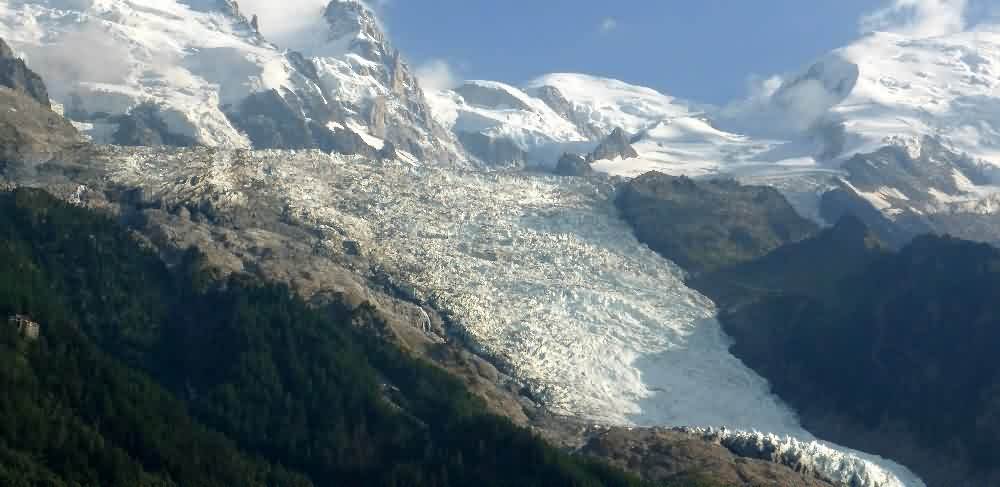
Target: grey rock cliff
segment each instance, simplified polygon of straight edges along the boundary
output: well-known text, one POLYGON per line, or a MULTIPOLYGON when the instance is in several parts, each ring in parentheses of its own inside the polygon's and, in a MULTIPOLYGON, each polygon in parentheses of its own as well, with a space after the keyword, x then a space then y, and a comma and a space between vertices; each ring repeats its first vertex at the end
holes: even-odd
POLYGON ((638 152, 632 147, 629 138, 621 128, 616 128, 602 141, 588 157, 588 161, 593 161, 619 158, 626 159, 635 158, 639 156, 638 152))
POLYGON ((7 87, 26 94, 46 108, 51 108, 48 92, 42 78, 27 67, 22 59, 16 57, 13 51, 5 41, 0 38, 0 85, 7 87))
POLYGON ((555 174, 563 176, 583 176, 594 173, 594 171, 589 162, 583 157, 576 154, 567 153, 560 157, 555 168, 555 174))
POLYGON ((21 60, 13 57, 13 53, 4 41, 0 39, 0 175, 9 177, 15 174, 33 173, 37 165, 56 159, 72 159, 87 146, 71 123, 50 109, 46 88, 42 79, 28 68, 21 60))

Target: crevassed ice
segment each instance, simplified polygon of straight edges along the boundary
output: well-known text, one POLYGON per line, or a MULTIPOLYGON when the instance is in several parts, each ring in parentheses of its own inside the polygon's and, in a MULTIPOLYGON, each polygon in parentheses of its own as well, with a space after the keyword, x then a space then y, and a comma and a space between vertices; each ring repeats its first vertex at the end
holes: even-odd
MULTIPOLYGON (((729 437, 766 445, 832 479, 868 487, 922 486, 921 482, 899 465, 816 441, 798 423, 794 414, 769 392, 768 384, 728 352, 729 341, 714 318, 714 303, 683 285, 680 269, 639 243, 614 210, 610 186, 584 179, 434 169, 304 154, 257 153, 235 170, 222 152, 201 168, 189 159, 164 173, 175 179, 176 171, 200 170, 218 188, 234 193, 250 187, 284 198, 294 216, 324 231, 335 247, 343 237, 360 241, 388 271, 454 317, 474 344, 506 363, 555 411, 619 425, 725 427, 729 437)), ((124 169, 136 177, 149 177, 151 165, 164 163, 160 157, 148 164, 134 160, 124 169)), ((232 201, 255 197, 228 195, 232 201)))

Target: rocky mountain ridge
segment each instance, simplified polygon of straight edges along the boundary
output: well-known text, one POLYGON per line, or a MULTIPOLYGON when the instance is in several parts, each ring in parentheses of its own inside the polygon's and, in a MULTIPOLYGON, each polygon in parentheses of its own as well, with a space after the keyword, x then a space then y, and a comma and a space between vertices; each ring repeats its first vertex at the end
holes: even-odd
POLYGON ((388 42, 368 8, 356 0, 334 0, 321 11, 302 13, 315 16, 306 53, 271 44, 232 1, 204 2, 129 0, 83 4, 59 0, 20 3, 2 11, 0 33, 48 79, 51 96, 94 141, 133 145, 200 145, 235 148, 313 148, 351 154, 373 154, 387 143, 413 158, 460 164, 466 159, 455 140, 431 118, 423 94, 401 55, 388 42), (72 56, 71 49, 82 49, 109 57, 85 60, 72 56))

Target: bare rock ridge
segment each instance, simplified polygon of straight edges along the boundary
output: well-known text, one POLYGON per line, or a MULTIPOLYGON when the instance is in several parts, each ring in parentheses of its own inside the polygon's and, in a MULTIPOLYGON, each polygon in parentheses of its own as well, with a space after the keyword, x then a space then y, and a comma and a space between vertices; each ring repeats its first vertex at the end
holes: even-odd
POLYGON ((685 177, 675 177, 651 171, 628 182, 618 192, 616 202, 623 216, 632 226, 638 238, 660 254, 695 274, 760 257, 784 244, 802 239, 816 231, 816 225, 800 216, 775 188, 760 186, 744 186, 733 180, 721 179, 698 181, 685 177))
POLYGON ((48 91, 40 76, 28 69, 23 60, 15 56, 14 52, 5 41, 0 40, 0 85, 25 93, 47 109, 51 107, 48 91))
POLYGON ((345 103, 339 100, 339 110, 365 114, 365 120, 372 135, 390 141, 399 149, 407 151, 421 159, 432 160, 450 160, 460 157, 454 135, 439 125, 432 115, 425 96, 414 75, 400 53, 390 44, 377 19, 368 7, 355 0, 333 0, 327 6, 324 16, 330 27, 330 42, 346 42, 349 50, 372 63, 351 63, 351 69, 361 76, 370 76, 377 80, 384 92, 358 104, 345 103))
POLYGON ((906 244, 915 236, 926 233, 945 233, 973 240, 1000 243, 1000 224, 992 210, 998 201, 995 195, 982 194, 975 188, 992 185, 999 175, 995 167, 948 148, 936 137, 923 137, 916 151, 898 146, 887 146, 872 153, 858 154, 845 161, 842 168, 846 174, 833 190, 822 196, 820 209, 824 218, 832 223, 845 213, 853 213, 864 221, 886 243, 897 248, 906 244))
POLYGON ((22 60, 16 57, 6 42, 0 39, 0 174, 32 170, 35 165, 60 157, 70 157, 74 151, 86 146, 73 125, 51 109, 46 87, 41 77, 29 69, 22 60))
POLYGON ((315 12, 302 12, 311 24, 298 46, 278 46, 266 38, 258 17, 240 11, 236 2, 225 0, 193 8, 180 1, 175 10, 143 9, 130 2, 114 0, 114 8, 99 8, 89 2, 75 3, 71 9, 44 4, 14 4, 3 21, 14 23, 26 15, 43 20, 35 28, 51 35, 43 42, 30 41, 31 32, 11 27, 9 42, 14 50, 23 49, 33 58, 44 59, 43 72, 59 73, 45 92, 37 77, 30 76, 6 45, 0 50, 0 59, 9 81, 47 106, 50 95, 94 142, 136 146, 204 146, 224 148, 320 149, 332 153, 371 155, 383 148, 383 142, 391 143, 397 155, 439 163, 465 164, 468 158, 451 132, 442 128, 432 116, 426 99, 408 65, 386 37, 373 13, 361 1, 335 0, 315 12), (59 55, 69 43, 80 42, 64 30, 44 23, 49 19, 71 19, 84 31, 93 28, 94 35, 85 41, 113 51, 118 64, 84 78, 73 76, 76 61, 59 55), (157 41, 145 31, 165 28, 176 34, 169 44, 157 41))
POLYGON ((625 159, 638 158, 639 154, 631 145, 629 138, 621 128, 615 128, 588 156, 587 160, 591 162, 599 160, 610 160, 618 158, 625 159))
POLYGON ((588 160, 583 157, 576 154, 566 153, 558 160, 555 170, 555 173, 562 176, 585 176, 593 173, 594 171, 588 160))
POLYGON ((574 124, 580 132, 582 134, 589 139, 594 140, 598 140, 608 134, 602 133, 601 129, 592 123, 583 116, 577 113, 573 105, 563 94, 558 88, 550 85, 545 85, 535 89, 535 94, 547 105, 560 116, 574 124))

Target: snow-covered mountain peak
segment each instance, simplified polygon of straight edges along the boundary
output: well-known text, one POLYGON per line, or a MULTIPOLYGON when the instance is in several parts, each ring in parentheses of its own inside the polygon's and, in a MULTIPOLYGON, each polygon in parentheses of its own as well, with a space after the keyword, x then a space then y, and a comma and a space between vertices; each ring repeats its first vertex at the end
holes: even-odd
POLYGON ((847 96, 832 107, 831 114, 844 121, 849 138, 845 155, 876 150, 890 140, 920 139, 924 136, 940 137, 945 144, 994 164, 1000 164, 1000 33, 988 30, 978 30, 928 38, 917 38, 890 32, 873 32, 832 54, 858 67, 858 79, 847 96))
POLYGON ((276 45, 260 34, 268 32, 265 18, 262 32, 246 18, 257 12, 242 12, 233 0, 24 0, 0 3, 0 35, 29 60, 49 83, 52 96, 96 141, 154 146, 158 144, 272 148, 321 148, 325 150, 367 151, 386 142, 421 159, 456 162, 465 158, 452 137, 433 120, 422 91, 399 54, 388 43, 376 17, 364 4, 353 0, 317 1, 314 9, 303 9, 296 33, 279 36, 286 45, 276 45), (122 132, 123 125, 138 129, 122 132))
POLYGON ((382 43, 386 40, 381 27, 373 12, 364 4, 356 0, 333 0, 327 5, 324 16, 330 26, 331 34, 331 39, 337 39, 348 38, 352 40, 376 43, 382 43))
POLYGON ((528 83, 526 87, 528 92, 538 95, 547 88, 556 90, 571 104, 573 112, 581 119, 579 123, 586 123, 606 135, 618 127, 633 135, 659 120, 688 115, 690 110, 685 103, 650 88, 629 84, 619 80, 574 73, 555 73, 540 77, 528 83))

